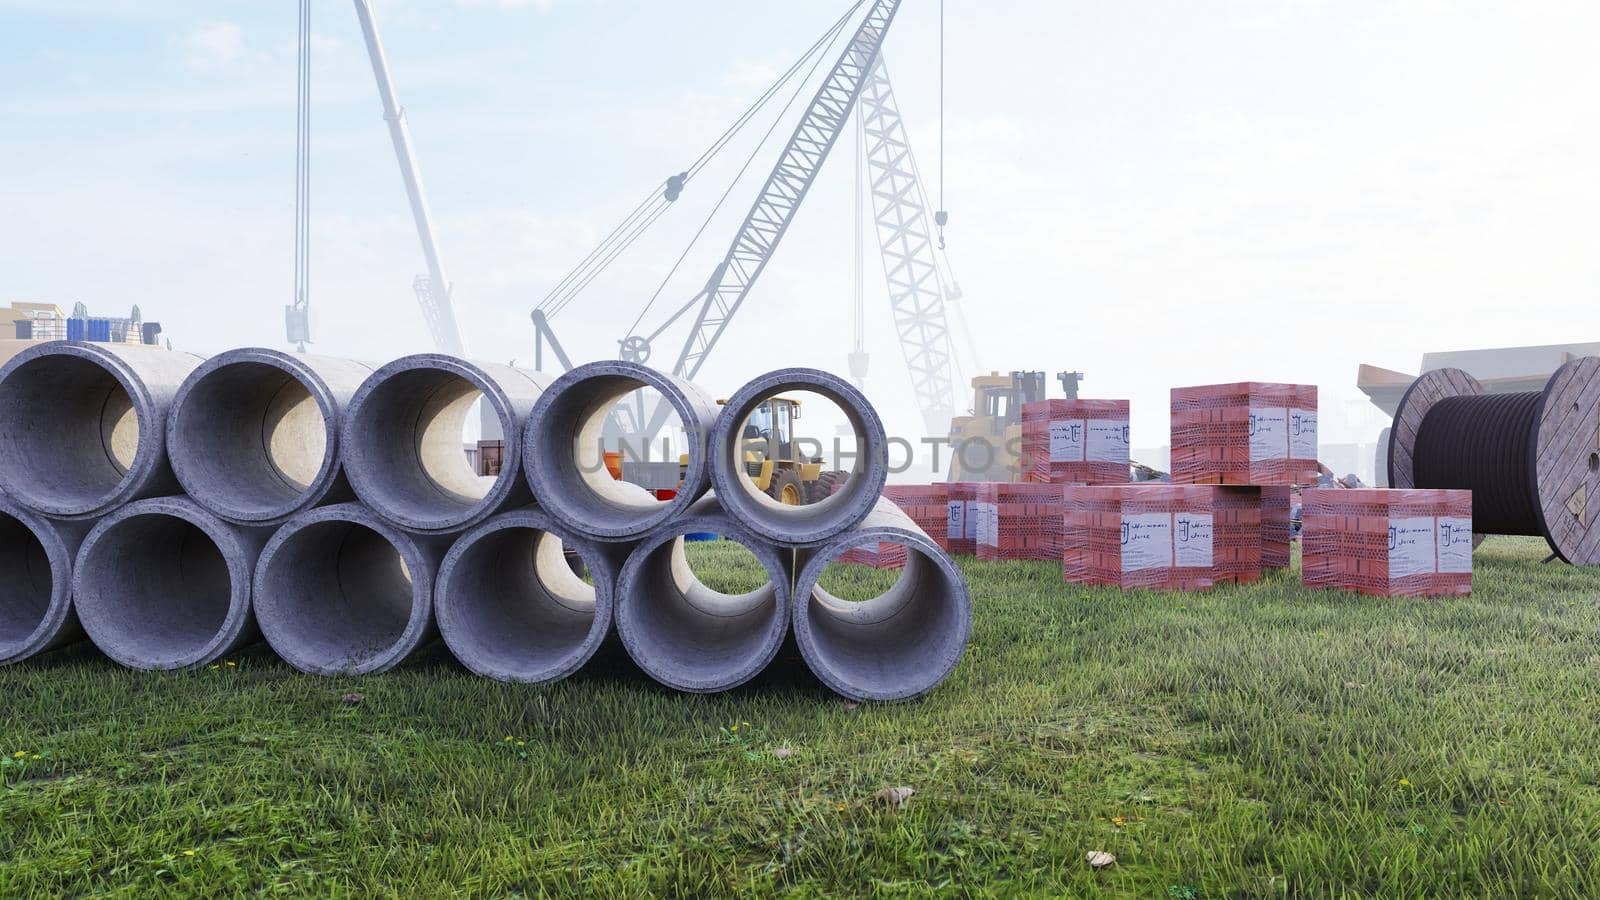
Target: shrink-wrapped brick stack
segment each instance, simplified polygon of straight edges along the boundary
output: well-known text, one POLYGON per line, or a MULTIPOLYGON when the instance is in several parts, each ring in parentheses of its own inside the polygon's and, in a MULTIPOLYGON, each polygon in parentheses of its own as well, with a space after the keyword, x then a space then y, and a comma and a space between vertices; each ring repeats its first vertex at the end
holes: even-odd
POLYGON ((0 370, 0 579, 21 588, 0 593, 0 664, 21 662, 86 635, 113 660, 138 669, 178 669, 209 665, 262 636, 284 661, 306 673, 357 675, 389 669, 438 636, 468 669, 498 680, 541 684, 571 675, 614 633, 640 668, 671 688, 695 692, 727 691, 760 673, 791 635, 819 680, 852 699, 902 700, 930 691, 955 668, 970 634, 970 599, 963 577, 928 531, 942 535, 948 513, 943 486, 890 490, 912 515, 880 496, 887 473, 887 437, 872 405, 845 380, 816 370, 788 369, 761 376, 740 389, 724 408, 694 384, 631 362, 591 362, 553 380, 512 367, 423 353, 380 366, 250 347, 210 357, 120 345, 50 342, 28 347, 0 370), (786 391, 810 391, 837 403, 857 429, 858 467, 831 502, 790 508, 759 499, 745 472, 744 425, 762 404, 786 391), (578 444, 572 434, 599 434, 613 404, 643 388, 657 392, 690 437, 677 491, 654 493, 613 478, 601 448, 578 444), (765 570, 767 584, 746 594, 726 595, 698 580, 684 551, 684 538, 709 531, 746 546, 765 570), (844 605, 823 587, 822 571, 851 551, 893 545, 906 575, 883 596, 844 605), (499 423, 501 465, 480 477, 464 454, 459 435, 479 404, 499 423))
MULTIPOLYGON (((948 486, 942 483, 919 485, 890 485, 883 488, 882 496, 895 504, 942 548, 947 547, 948 486)), ((852 548, 838 558, 839 562, 871 566, 875 568, 900 568, 905 565, 907 554, 906 546, 890 542, 873 547, 852 548)))
POLYGON ((1317 389, 1313 385, 1245 382, 1172 389, 1171 395, 1171 474, 1173 483, 1265 485, 1313 483, 1317 477, 1317 389))
POLYGON ((1311 489, 1302 494, 1302 582, 1309 587, 1346 589, 1372 595, 1462 595, 1472 593, 1472 492, 1462 490, 1379 489, 1311 489))
POLYGON ((1119 484, 1128 482, 1130 461, 1129 438, 1129 402, 1125 400, 1079 399, 1050 399, 1023 404, 1021 415, 1021 452, 1024 477, 1031 482, 1062 484, 1119 484))
POLYGON ((1220 583, 1247 583, 1260 578, 1260 499, 1256 488, 1200 485, 1134 484, 1117 486, 1071 486, 1064 488, 1065 524, 1063 567, 1066 582, 1170 590, 1202 590, 1220 583))
POLYGON ((983 485, 973 482, 947 482, 946 549, 953 555, 976 555, 978 519, 977 507, 979 490, 983 485))
POLYGON ((979 486, 977 503, 976 558, 988 561, 1032 560, 1058 561, 1063 553, 1065 484, 1023 483, 987 483, 979 486))

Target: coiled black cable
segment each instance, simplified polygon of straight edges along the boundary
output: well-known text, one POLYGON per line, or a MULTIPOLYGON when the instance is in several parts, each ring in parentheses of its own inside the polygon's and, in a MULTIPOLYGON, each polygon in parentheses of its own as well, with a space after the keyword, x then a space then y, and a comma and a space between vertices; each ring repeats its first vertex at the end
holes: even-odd
POLYGON ((1540 415, 1543 408, 1543 392, 1451 396, 1437 401, 1426 413, 1417 432, 1413 454, 1413 471, 1416 488, 1472 490, 1473 531, 1485 534, 1545 536, 1537 483, 1536 449, 1540 415))

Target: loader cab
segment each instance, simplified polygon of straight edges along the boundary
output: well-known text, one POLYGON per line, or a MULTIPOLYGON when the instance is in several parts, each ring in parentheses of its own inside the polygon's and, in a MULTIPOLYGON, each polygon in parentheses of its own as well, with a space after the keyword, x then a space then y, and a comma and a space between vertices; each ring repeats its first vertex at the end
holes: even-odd
POLYGON ((796 421, 800 416, 800 401, 782 397, 770 399, 751 413, 745 425, 743 439, 747 451, 762 452, 767 459, 780 460, 790 460, 795 458, 796 421))

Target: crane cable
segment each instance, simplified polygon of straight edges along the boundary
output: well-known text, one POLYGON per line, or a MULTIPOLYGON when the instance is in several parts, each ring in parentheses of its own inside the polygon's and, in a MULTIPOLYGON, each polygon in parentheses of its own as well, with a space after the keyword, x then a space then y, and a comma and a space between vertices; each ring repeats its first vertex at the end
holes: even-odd
POLYGON ((667 179, 664 187, 659 183, 652 186, 643 198, 623 220, 538 303, 537 307, 551 319, 563 309, 619 256, 643 235, 678 197, 685 186, 722 152, 727 146, 817 52, 833 42, 838 32, 866 0, 855 0, 851 7, 771 85, 685 170, 667 179))
POLYGON ((945 206, 945 20, 945 1, 940 0, 939 9, 939 47, 938 51, 939 115, 939 207, 935 214, 935 220, 938 236, 939 250, 946 250, 946 243, 944 229, 949 220, 949 214, 945 206))
MULTIPOLYGON (((293 308, 298 309, 309 309, 310 261, 309 255, 310 159, 311 106, 310 99, 310 0, 300 0, 297 42, 297 115, 296 138, 296 181, 294 235, 294 293, 293 308)), ((305 343, 300 340, 297 351, 305 353, 305 343)))
MULTIPOLYGON (((801 94, 828 54, 819 53, 804 77, 796 85, 789 98, 695 233, 689 244, 680 255, 627 331, 628 335, 633 335, 660 295, 709 226, 717 213, 725 203, 801 94)), ((849 18, 847 12, 813 48, 824 49, 832 45, 844 28, 849 18)), ((692 300, 653 333, 657 335, 693 304, 692 300)), ((859 0, 853 10, 865 0, 859 0)))

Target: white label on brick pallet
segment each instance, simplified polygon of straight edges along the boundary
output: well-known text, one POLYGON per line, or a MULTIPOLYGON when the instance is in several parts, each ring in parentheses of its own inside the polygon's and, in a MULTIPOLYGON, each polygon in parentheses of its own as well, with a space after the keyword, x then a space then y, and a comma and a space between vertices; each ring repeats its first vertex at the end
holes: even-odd
POLYGON ((1171 513, 1141 513, 1121 515, 1121 550, 1122 570, 1126 572, 1155 568, 1170 568, 1173 562, 1172 517, 1171 513))
POLYGON ((965 500, 948 500, 947 505, 947 523, 946 534, 947 540, 961 539, 965 532, 965 500))
POLYGON ((1287 458, 1289 449, 1288 434, 1288 410, 1284 408, 1252 408, 1250 409, 1249 432, 1250 461, 1257 461, 1287 458))
POLYGON ((978 522, 977 507, 977 502, 973 500, 965 500, 963 516, 963 539, 975 540, 978 522))
POLYGON ((998 547, 997 510, 996 505, 984 502, 976 503, 976 542, 981 545, 993 547, 998 547))
POLYGON ((1436 572, 1435 518, 1430 516, 1417 517, 1391 517, 1389 521, 1389 547, 1388 551, 1389 575, 1391 580, 1421 574, 1432 574, 1436 572))
POLYGON ((1210 568, 1213 564, 1213 516, 1209 514, 1175 513, 1173 537, 1176 566, 1210 568))
POLYGON ((1127 464, 1129 460, 1129 424, 1125 421, 1099 419, 1087 421, 1087 444, 1085 457, 1086 461, 1107 462, 1127 464))
POLYGON ((1437 517, 1437 538, 1438 572, 1450 574, 1470 574, 1472 570, 1473 537, 1471 519, 1459 517, 1437 517))
POLYGON ((1049 422, 1050 436, 1050 461, 1055 462, 1079 462, 1085 458, 1086 433, 1086 423, 1084 419, 1062 419, 1049 422))
POLYGON ((1316 410, 1290 409, 1288 426, 1290 443, 1289 454, 1292 459, 1318 459, 1318 415, 1316 410))

